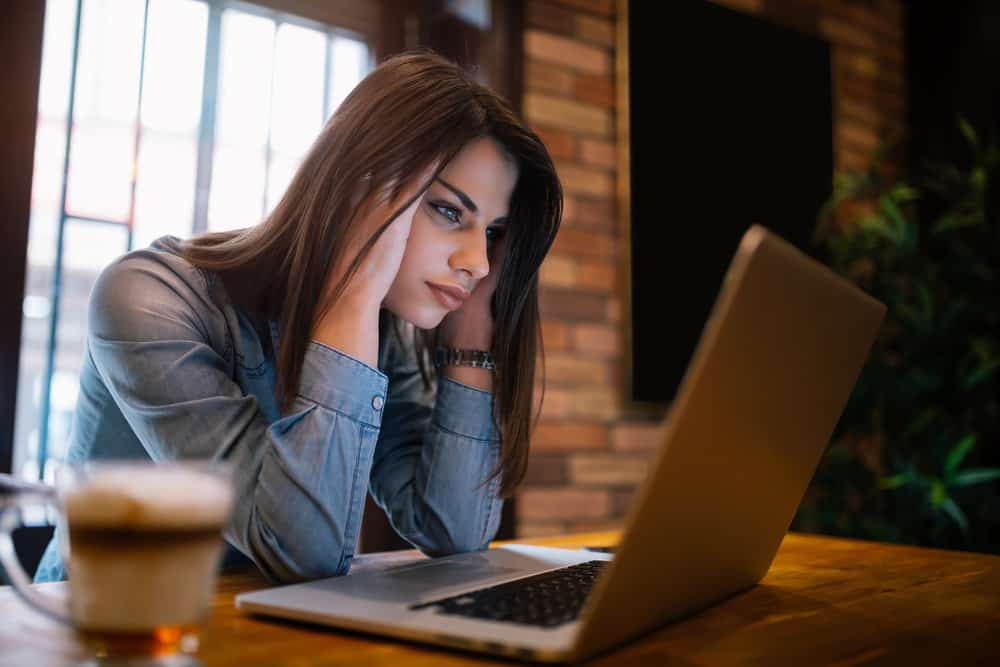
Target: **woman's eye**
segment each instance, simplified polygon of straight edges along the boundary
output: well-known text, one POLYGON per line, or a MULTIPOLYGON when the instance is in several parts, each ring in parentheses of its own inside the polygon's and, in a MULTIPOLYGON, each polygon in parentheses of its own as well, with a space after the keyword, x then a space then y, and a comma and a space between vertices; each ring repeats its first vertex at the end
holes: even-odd
POLYGON ((453 207, 436 203, 431 205, 438 213, 450 221, 450 222, 457 223, 461 222, 461 211, 453 207))
POLYGON ((495 226, 486 228, 486 235, 488 243, 494 243, 502 239, 506 232, 505 228, 501 226, 495 226))

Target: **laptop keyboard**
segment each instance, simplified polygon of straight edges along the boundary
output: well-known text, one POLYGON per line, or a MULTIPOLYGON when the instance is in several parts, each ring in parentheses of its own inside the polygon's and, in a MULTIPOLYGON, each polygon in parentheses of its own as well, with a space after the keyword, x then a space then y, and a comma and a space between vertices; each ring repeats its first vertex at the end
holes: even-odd
POLYGON ((551 628, 576 620, 593 585, 607 561, 594 560, 458 595, 412 606, 413 610, 436 607, 439 613, 551 628))

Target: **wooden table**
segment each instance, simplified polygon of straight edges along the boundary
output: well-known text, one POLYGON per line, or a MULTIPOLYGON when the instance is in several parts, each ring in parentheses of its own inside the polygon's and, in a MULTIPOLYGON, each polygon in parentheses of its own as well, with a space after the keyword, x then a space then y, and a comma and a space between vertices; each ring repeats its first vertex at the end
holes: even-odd
MULTIPOLYGON (((804 535, 791 533, 786 538, 770 571, 760 585, 696 616, 655 631, 640 640, 590 661, 594 665, 797 665, 936 665, 1000 665, 1000 557, 804 535)), ((233 604, 234 594, 267 585, 256 573, 224 575, 201 639, 200 661, 206 667, 226 665, 284 667, 358 665, 434 665, 511 664, 505 661, 327 629, 248 617, 238 613, 233 604)), ((78 664, 83 651, 71 632, 25 608, 9 588, 0 588, 0 664, 36 667, 78 664)), ((522 541, 571 548, 615 543, 617 533, 594 533, 557 538, 522 541)), ((55 589, 65 584, 44 584, 55 589)))

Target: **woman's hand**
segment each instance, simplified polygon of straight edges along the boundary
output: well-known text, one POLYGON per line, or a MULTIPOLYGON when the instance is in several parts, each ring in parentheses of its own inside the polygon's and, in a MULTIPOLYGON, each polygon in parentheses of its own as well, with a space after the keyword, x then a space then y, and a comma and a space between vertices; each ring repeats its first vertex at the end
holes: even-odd
POLYGON ((505 239, 501 238, 494 245, 489 254, 490 272, 479 281, 467 300, 457 309, 447 314, 438 327, 438 338, 441 345, 471 349, 489 350, 492 344, 493 322, 491 308, 492 298, 496 288, 505 250, 505 239))
POLYGON ((383 301, 398 272, 410 233, 414 214, 423 197, 417 197, 389 226, 378 239, 352 275, 346 276, 351 264, 362 250, 365 244, 397 208, 413 198, 434 172, 431 167, 427 172, 413 179, 412 184, 401 192, 399 196, 379 205, 373 194, 364 197, 359 204, 361 208, 349 230, 346 250, 329 274, 326 287, 318 308, 324 308, 340 286, 347 280, 339 296, 325 312, 319 311, 311 336, 318 341, 356 358, 373 367, 377 366, 378 348, 378 315, 383 301))
MULTIPOLYGON (((490 251, 490 271, 476 286, 469 297, 462 306, 446 315, 438 327, 438 341, 440 345, 465 349, 490 350, 492 346, 493 330, 493 321, 491 306, 505 252, 505 239, 501 238, 490 251)), ((492 391, 492 372, 479 368, 459 366, 447 366, 441 369, 441 374, 464 384, 488 391, 492 391)))

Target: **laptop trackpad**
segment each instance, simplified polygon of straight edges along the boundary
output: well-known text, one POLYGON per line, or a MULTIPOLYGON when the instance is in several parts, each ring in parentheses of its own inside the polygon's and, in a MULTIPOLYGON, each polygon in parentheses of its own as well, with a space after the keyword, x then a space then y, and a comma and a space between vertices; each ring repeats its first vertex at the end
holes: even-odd
POLYGON ((480 555, 472 554, 463 554, 462 558, 424 562, 397 567, 386 571, 342 577, 324 582, 329 589, 337 593, 371 601, 386 602, 415 602, 423 593, 483 582, 496 577, 518 573, 518 569, 502 566, 480 555))

